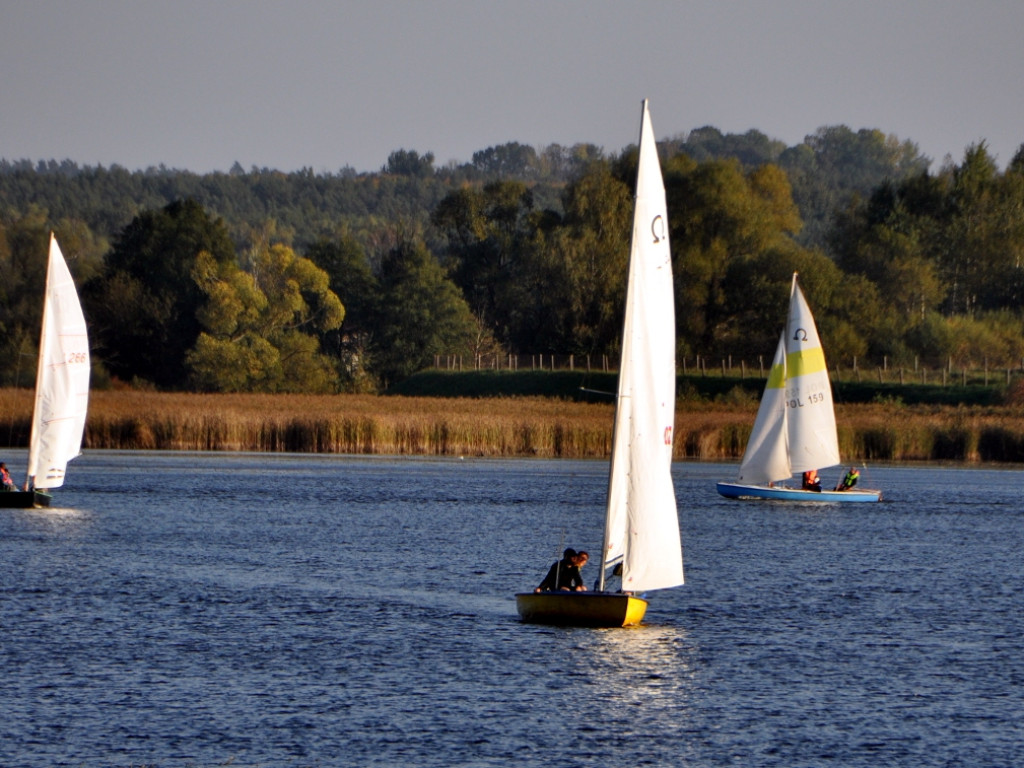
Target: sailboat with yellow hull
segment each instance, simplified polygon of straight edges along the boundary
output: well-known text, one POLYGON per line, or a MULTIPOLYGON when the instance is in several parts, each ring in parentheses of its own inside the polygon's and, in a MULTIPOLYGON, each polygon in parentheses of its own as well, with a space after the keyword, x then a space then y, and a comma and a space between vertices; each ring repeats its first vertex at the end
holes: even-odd
POLYGON ((671 475, 676 380, 673 282, 665 191, 646 99, 642 108, 638 170, 621 359, 616 404, 599 585, 596 591, 554 591, 516 594, 517 609, 524 622, 582 626, 626 626, 642 622, 648 603, 642 593, 684 584, 684 575, 677 506, 671 475), (621 566, 621 591, 606 591, 606 569, 621 566))

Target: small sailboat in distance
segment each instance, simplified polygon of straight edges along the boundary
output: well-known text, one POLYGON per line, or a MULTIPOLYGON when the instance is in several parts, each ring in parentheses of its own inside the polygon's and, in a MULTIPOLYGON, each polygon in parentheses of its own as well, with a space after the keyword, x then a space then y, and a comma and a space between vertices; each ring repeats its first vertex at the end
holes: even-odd
POLYGON ((813 317, 794 273, 792 281, 788 317, 780 338, 761 402, 740 467, 738 483, 717 483, 717 492, 728 498, 745 500, 754 499, 814 502, 878 502, 882 496, 878 490, 814 490, 775 484, 789 479, 794 474, 840 464, 840 455, 831 387, 822 347, 813 317))
POLYGON ((90 358, 86 324, 74 282, 54 235, 51 233, 36 382, 36 388, 25 485, 22 491, 0 492, 0 507, 48 507, 52 501, 48 491, 63 485, 67 463, 80 454, 88 406, 90 371, 90 358))
POLYGON ((648 603, 639 593, 682 585, 684 576, 677 506, 671 475, 676 382, 674 297, 665 194, 647 100, 643 101, 633 229, 605 519, 604 543, 597 591, 548 591, 516 594, 517 609, 524 622, 588 626, 620 626, 636 624, 643 619, 648 603), (621 567, 621 591, 605 591, 607 569, 621 567))

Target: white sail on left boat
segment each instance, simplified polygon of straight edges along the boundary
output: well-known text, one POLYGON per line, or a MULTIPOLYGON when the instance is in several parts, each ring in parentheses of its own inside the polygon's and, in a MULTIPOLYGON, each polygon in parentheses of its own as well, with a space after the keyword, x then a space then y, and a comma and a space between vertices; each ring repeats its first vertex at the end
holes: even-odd
POLYGON ((50 491, 63 485, 68 462, 80 454, 89 400, 90 360, 87 328, 76 288, 55 236, 51 233, 37 370, 36 387, 25 485, 23 491, 0 492, 0 507, 50 506, 50 491))
POLYGON ((596 591, 551 591, 516 594, 517 610, 525 622, 594 626, 623 626, 641 622, 648 603, 639 593, 682 585, 684 577, 677 505, 671 475, 676 380, 674 296, 665 193, 647 101, 643 101, 638 170, 621 358, 612 446, 600 582, 596 591), (605 591, 605 569, 621 566, 621 591, 605 591))

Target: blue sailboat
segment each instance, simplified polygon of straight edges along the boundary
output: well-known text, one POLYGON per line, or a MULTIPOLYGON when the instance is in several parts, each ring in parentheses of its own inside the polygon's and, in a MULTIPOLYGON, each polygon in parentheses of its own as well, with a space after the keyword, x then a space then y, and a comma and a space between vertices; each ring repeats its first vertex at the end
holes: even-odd
POLYGON ((878 502, 881 498, 881 491, 853 489, 819 490, 785 484, 794 474, 839 465, 840 457, 832 393, 822 346, 811 312, 794 273, 787 321, 780 338, 756 419, 740 468, 738 482, 718 482, 717 491, 727 498, 746 500, 755 499, 782 501, 851 503, 878 502))

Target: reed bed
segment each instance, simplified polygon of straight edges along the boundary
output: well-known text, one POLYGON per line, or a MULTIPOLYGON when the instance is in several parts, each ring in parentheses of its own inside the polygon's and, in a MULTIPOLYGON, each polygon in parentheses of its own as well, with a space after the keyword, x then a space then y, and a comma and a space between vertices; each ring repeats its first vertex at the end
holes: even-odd
MULTIPOLYGON (((293 452, 353 454, 571 458, 607 458, 611 448, 612 406, 536 397, 450 398, 355 395, 234 395, 101 391, 92 394, 85 438, 85 449, 293 452)), ((840 445, 845 461, 879 461, 1024 462, 1024 408, 920 406, 881 404, 837 406, 840 445)), ((735 460, 742 456, 757 409, 756 402, 708 402, 680 399, 675 428, 676 459, 735 460)), ((17 449, 27 445, 33 393, 23 389, 0 389, 0 412, 7 415, 7 428, 0 422, 0 443, 17 449)))
MULTIPOLYGON (((105 391, 92 394, 85 436, 85 449, 182 450, 383 454, 569 457, 604 457, 610 448, 611 407, 538 398, 458 399, 394 397, 359 395, 319 396, 307 395, 227 395, 105 391)), ((26 390, 0 390, 0 407, 9 417, 7 446, 27 446, 32 394, 26 390)))

